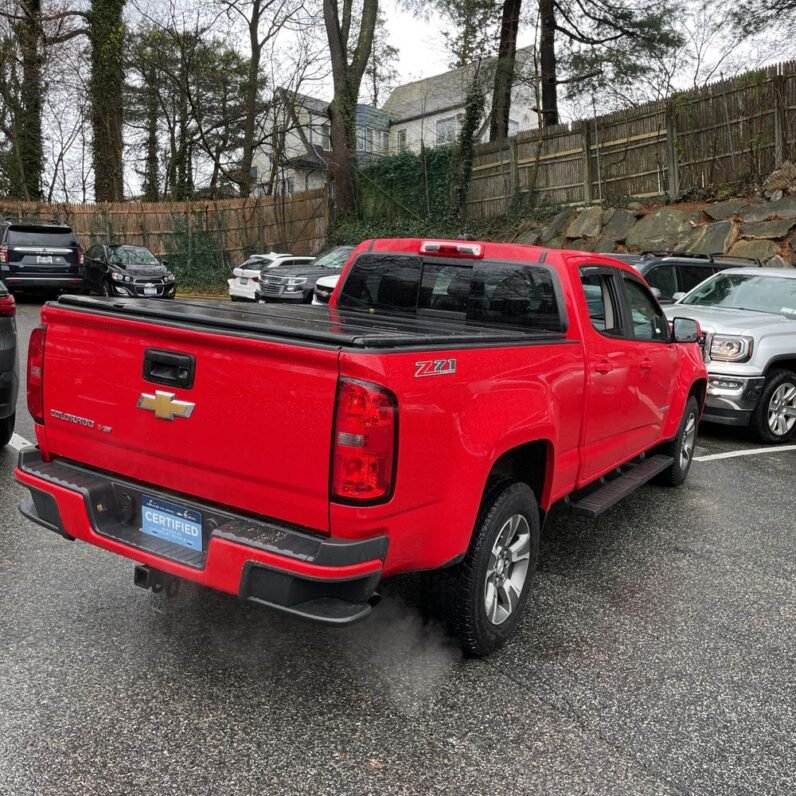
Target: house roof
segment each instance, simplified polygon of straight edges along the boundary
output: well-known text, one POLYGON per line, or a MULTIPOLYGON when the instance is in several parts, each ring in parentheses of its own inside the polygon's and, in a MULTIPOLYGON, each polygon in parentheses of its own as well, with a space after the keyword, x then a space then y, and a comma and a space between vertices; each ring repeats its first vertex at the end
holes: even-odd
MULTIPOLYGON (((454 70, 396 87, 392 92, 383 107, 394 123, 431 115, 464 106, 467 91, 473 80, 478 64, 472 63, 454 70)), ((516 60, 522 65, 527 64, 532 54, 532 47, 517 49, 516 60)), ((481 62, 481 72, 488 77, 494 70, 498 58, 490 58, 481 62)))
POLYGON ((291 91, 286 89, 280 89, 285 100, 291 99, 294 109, 302 108, 318 115, 328 116, 328 110, 329 102, 300 93, 291 91))

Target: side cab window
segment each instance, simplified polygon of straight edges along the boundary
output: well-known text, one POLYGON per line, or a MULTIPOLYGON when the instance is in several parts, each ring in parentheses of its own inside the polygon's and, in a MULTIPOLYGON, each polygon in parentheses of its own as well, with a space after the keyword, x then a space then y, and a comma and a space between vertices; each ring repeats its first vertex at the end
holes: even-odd
POLYGON ((623 336, 620 305, 612 269, 604 268, 596 269, 587 267, 581 270, 581 284, 584 292, 589 315, 593 328, 602 334, 617 337, 623 336))
POLYGON ((632 338, 637 340, 669 342, 670 338, 668 323, 661 309, 645 285, 629 274, 623 274, 622 282, 624 295, 630 317, 631 333, 632 338))

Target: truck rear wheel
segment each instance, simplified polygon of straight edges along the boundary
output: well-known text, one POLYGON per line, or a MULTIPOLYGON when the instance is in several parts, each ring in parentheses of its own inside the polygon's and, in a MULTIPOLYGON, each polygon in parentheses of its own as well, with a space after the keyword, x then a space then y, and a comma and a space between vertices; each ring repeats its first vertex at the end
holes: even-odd
POLYGON ((757 437, 767 443, 784 443, 793 437, 796 432, 796 374, 788 370, 773 370, 768 376, 759 402, 751 418, 751 428, 757 437))
POLYGON ((465 654, 472 657, 482 657, 496 650, 509 638, 522 616, 535 575, 539 544, 539 515, 535 497, 527 484, 502 480, 488 489, 481 506, 469 548, 463 560, 455 566, 424 574, 423 584, 424 602, 429 611, 445 622, 449 630, 458 640, 465 654))

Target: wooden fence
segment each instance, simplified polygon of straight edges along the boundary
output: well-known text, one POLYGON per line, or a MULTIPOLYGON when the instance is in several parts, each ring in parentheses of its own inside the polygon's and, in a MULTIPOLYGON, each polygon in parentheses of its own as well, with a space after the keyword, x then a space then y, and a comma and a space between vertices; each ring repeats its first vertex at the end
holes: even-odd
POLYGON ((752 72, 693 91, 676 94, 672 99, 567 125, 523 132, 501 144, 485 144, 477 147, 466 213, 470 219, 488 218, 507 213, 515 194, 534 190, 543 201, 558 204, 586 204, 624 197, 676 196, 690 189, 737 184, 762 179, 785 159, 796 159, 796 61, 752 72))
POLYGON ((190 262, 192 249, 202 246, 206 255, 208 247, 213 248, 218 265, 236 265, 250 253, 274 250, 302 254, 316 254, 326 242, 329 223, 329 198, 326 190, 315 190, 289 198, 277 197, 166 203, 66 204, 46 204, 0 201, 0 212, 8 216, 56 219, 71 226, 85 249, 94 243, 117 242, 147 246, 157 256, 178 254, 190 262))

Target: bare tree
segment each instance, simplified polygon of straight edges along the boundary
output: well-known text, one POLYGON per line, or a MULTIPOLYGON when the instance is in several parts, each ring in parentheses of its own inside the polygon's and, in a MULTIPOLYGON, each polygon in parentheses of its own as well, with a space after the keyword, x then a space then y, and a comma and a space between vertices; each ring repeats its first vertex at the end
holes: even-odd
POLYGON ((340 211, 353 211, 356 206, 354 177, 355 169, 355 135, 356 105, 364 72, 370 57, 378 12, 378 0, 363 0, 358 32, 352 28, 353 0, 323 0, 323 9, 331 62, 334 90, 334 96, 329 108, 331 127, 331 141, 333 156, 330 166, 334 180, 336 204, 340 211))

